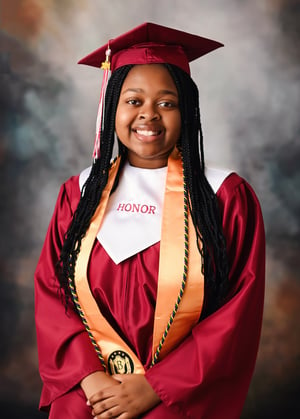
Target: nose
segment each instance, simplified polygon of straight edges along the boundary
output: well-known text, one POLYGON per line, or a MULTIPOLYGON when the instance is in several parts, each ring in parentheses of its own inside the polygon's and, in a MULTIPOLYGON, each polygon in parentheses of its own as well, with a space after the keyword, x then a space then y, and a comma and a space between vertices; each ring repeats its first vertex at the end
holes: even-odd
POLYGON ((147 120, 151 121, 160 119, 160 115, 157 108, 154 104, 144 102, 140 109, 139 116, 140 121, 141 120, 147 120))

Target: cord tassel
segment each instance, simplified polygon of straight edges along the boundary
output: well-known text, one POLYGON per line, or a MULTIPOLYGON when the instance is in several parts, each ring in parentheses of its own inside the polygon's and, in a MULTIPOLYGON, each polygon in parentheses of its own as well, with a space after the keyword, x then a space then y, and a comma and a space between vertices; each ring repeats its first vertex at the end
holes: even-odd
POLYGON ((105 98, 106 90, 109 78, 110 68, 110 60, 111 50, 108 43, 108 47, 105 54, 107 59, 103 62, 102 61, 101 67, 104 71, 101 87, 100 96, 97 115, 96 126, 96 132, 94 145, 93 156, 94 161, 100 157, 101 133, 104 127, 103 123, 103 119, 105 102, 105 98))

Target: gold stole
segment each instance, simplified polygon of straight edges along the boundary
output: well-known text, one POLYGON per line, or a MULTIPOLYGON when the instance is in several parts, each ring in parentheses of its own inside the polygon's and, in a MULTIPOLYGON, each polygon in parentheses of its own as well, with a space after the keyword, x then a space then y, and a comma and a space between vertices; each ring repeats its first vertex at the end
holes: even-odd
MULTIPOLYGON (((181 287, 184 262, 184 205, 182 163, 178 150, 174 149, 168 160, 168 167, 163 211, 160 250, 158 285, 154 323, 152 355, 154 355, 167 326, 181 287)), ((75 269, 75 285, 79 304, 89 328, 100 349, 109 373, 144 373, 144 368, 137 356, 110 325, 102 314, 91 292, 87 277, 87 268, 91 252, 103 218, 109 197, 120 163, 118 158, 111 168, 108 181, 85 237, 83 238, 75 269)), ((189 247, 187 280, 184 293, 180 302, 179 307, 159 354, 160 361, 187 336, 198 321, 202 310, 204 290, 204 281, 201 269, 201 257, 197 247, 195 230, 189 214, 189 226, 188 233, 189 247)))

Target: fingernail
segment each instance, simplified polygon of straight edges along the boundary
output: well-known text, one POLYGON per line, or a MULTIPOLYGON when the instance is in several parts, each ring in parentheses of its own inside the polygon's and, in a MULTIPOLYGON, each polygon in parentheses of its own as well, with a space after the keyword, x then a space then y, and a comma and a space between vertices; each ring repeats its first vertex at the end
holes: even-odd
POLYGON ((88 405, 86 406, 91 406, 91 404, 88 399, 86 403, 88 405))

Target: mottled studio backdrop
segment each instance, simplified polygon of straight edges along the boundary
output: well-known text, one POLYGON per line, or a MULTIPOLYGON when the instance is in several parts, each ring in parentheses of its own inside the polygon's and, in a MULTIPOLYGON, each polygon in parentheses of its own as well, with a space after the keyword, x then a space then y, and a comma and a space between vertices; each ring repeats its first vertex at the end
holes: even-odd
POLYGON ((245 176, 254 187, 260 199, 265 219, 268 245, 266 304, 262 337, 256 370, 242 418, 299 418, 300 350, 299 326, 300 268, 300 230, 299 117, 300 99, 299 78, 300 0, 294 0, 30 0, 0 0, 0 165, 1 169, 0 190, 1 231, 0 252, 1 345, 0 418, 35 418, 45 416, 36 412, 41 385, 38 373, 34 323, 33 274, 60 184, 67 178, 89 165, 94 133, 94 124, 101 78, 100 70, 76 65, 79 59, 111 38, 147 20, 221 40, 226 46, 192 65, 193 77, 199 86, 207 159, 212 165, 230 167, 245 176))

